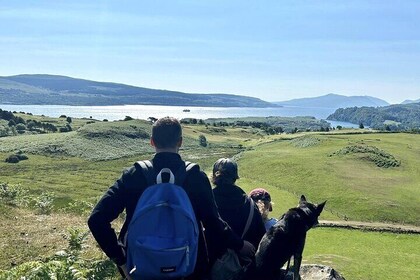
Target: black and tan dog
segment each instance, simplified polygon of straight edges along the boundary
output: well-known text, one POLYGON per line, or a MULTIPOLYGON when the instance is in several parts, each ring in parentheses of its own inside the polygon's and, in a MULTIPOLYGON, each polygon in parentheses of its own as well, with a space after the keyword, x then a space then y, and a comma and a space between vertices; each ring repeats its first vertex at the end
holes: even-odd
POLYGON ((293 266, 293 275, 295 280, 300 279, 299 273, 305 241, 307 231, 311 228, 318 224, 318 217, 322 211, 326 202, 317 205, 307 202, 305 196, 301 195, 298 207, 289 209, 273 227, 265 234, 260 243, 256 254, 255 265, 249 272, 247 279, 257 280, 261 279, 268 280, 274 280, 283 279, 281 269, 286 262, 293 256, 294 261, 293 266))

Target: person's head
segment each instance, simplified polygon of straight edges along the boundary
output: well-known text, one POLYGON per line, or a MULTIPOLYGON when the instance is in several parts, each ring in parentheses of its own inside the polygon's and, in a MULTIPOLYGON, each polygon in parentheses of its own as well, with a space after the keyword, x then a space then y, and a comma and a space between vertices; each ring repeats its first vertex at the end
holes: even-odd
POLYGON ((249 197, 254 200, 255 203, 257 204, 261 214, 264 220, 268 218, 268 214, 272 211, 272 206, 271 197, 269 193, 265 189, 261 188, 256 188, 249 193, 249 197))
POLYGON ((152 128, 151 145, 155 147, 156 150, 165 151, 173 151, 177 152, 182 143, 182 129, 180 124, 178 120, 172 117, 166 117, 158 119, 154 124, 152 128))
POLYGON ((213 166, 212 179, 212 183, 216 185, 216 186, 225 185, 231 185, 235 183, 238 178, 239 180, 238 171, 238 167, 236 162, 231 159, 227 158, 220 158, 215 162, 213 166))

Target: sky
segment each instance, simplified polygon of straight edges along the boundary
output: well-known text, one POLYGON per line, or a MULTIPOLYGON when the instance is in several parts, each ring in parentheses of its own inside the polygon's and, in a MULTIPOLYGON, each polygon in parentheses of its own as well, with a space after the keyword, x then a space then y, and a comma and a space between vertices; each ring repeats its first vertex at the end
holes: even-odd
POLYGON ((151 88, 174 90, 192 93, 227 93, 252 96, 268 101, 281 101, 295 98, 312 97, 333 93, 349 96, 366 95, 377 97, 392 103, 399 103, 406 99, 420 99, 420 1, 315 1, 246 1, 196 0, 110 1, 49 1, 45 0, 11 1, 0 0, 0 76, 23 74, 55 74, 98 81, 115 82, 151 88))

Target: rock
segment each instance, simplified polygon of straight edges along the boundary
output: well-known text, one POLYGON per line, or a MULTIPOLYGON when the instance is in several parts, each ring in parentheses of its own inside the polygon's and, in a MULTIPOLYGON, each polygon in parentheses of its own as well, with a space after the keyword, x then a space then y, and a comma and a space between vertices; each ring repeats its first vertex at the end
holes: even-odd
POLYGON ((305 265, 302 265, 300 269, 300 275, 302 280, 344 280, 346 279, 337 272, 337 271, 332 268, 328 266, 316 264, 309 264, 305 265))

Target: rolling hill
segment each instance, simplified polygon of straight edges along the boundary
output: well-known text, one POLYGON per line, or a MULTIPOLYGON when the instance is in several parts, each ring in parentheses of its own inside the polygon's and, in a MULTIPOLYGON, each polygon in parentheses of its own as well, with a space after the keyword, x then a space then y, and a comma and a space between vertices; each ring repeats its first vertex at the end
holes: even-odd
POLYGON ((420 99, 416 99, 418 100, 406 100, 401 103, 402 104, 407 104, 416 103, 420 103, 420 99))
POLYGON ((343 108, 338 109, 326 119, 328 120, 341 121, 355 123, 362 123, 373 128, 382 129, 393 130, 416 129, 420 129, 420 103, 411 103, 402 105, 400 104, 383 107, 373 108, 375 107, 354 107, 342 109, 343 108))
POLYGON ((42 75, 21 75, 4 77, 0 77, 0 103, 4 104, 47 105, 45 104, 60 105, 133 105, 137 104, 152 105, 204 106, 215 107, 275 107, 276 105, 257 98, 230 94, 191 94, 182 92, 139 87, 122 84, 105 82, 100 82, 55 75, 42 75))
POLYGON ((307 98, 293 99, 288 101, 274 102, 276 104, 286 106, 311 107, 326 108, 337 109, 339 108, 369 106, 375 107, 380 106, 388 106, 389 103, 381 99, 369 96, 346 96, 334 94, 328 94, 326 95, 317 97, 307 98))

